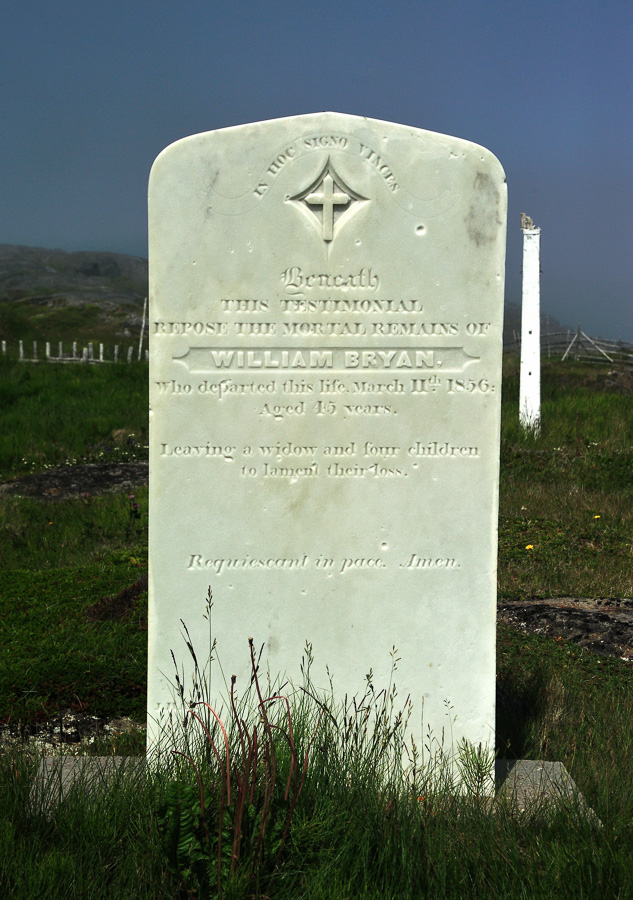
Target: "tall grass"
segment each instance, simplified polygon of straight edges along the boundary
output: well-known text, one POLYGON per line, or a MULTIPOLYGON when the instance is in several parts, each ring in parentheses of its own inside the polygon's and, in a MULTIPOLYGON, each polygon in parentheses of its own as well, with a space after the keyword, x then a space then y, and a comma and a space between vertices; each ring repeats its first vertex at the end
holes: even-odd
MULTIPOLYGON (((555 752, 568 752, 570 740, 587 743, 586 762, 578 766, 579 752, 565 760, 603 822, 601 828, 579 803, 537 808, 520 816, 510 802, 487 803, 475 788, 465 794, 453 791, 450 780, 420 772, 413 781, 398 765, 401 733, 379 697, 371 696, 346 711, 303 691, 288 708, 282 698, 270 703, 265 692, 253 705, 241 703, 207 734, 191 714, 204 707, 189 707, 187 728, 198 727, 158 769, 138 770, 95 795, 80 788, 58 806, 31 794, 35 763, 24 755, 0 757, 0 781, 6 802, 0 810, 0 867, 5 890, 11 897, 32 897, 35 891, 51 897, 77 896, 343 898, 496 897, 627 897, 633 888, 630 775, 625 741, 604 742, 614 728, 607 715, 625 716, 631 712, 630 682, 604 713, 578 730, 579 720, 598 712, 598 698, 569 702, 568 689, 581 694, 580 685, 566 680, 560 646, 517 642, 509 652, 507 674, 518 671, 516 653, 521 661, 514 700, 534 703, 522 742, 540 748, 560 733, 555 752), (373 706, 386 728, 366 732, 367 709, 373 706), (595 775, 582 781, 592 763, 595 775)), ((571 659, 567 669, 580 675, 584 662, 571 659)))

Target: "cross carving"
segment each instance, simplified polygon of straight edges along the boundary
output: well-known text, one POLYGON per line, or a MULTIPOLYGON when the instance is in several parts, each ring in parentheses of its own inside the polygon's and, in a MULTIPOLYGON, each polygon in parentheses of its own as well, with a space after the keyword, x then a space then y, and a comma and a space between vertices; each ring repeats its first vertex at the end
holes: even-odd
POLYGON ((321 191, 311 193, 305 197, 305 201, 312 206, 322 206, 322 239, 327 242, 333 240, 334 213, 335 206, 344 206, 348 204, 352 198, 348 194, 334 191, 334 182, 332 177, 328 172, 324 177, 321 186, 321 191))

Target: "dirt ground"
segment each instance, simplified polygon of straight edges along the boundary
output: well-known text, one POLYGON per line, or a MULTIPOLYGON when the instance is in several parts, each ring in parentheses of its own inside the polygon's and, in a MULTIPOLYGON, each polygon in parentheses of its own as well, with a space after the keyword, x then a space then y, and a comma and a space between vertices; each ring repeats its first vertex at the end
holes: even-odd
POLYGON ((148 484, 149 463, 143 459, 124 463, 84 464, 52 468, 40 473, 24 476, 11 481, 0 483, 0 495, 5 494, 44 500, 61 500, 86 496, 94 496, 105 493, 130 491, 137 487, 148 484))

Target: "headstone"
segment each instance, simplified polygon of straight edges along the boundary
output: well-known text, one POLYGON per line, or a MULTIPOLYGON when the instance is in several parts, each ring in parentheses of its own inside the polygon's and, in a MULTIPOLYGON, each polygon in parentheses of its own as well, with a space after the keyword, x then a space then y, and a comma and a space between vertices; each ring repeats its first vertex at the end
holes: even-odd
POLYGON ((187 137, 165 149, 153 166, 149 190, 150 316, 150 497, 149 748, 154 746, 174 705, 172 650, 189 688, 193 676, 180 621, 185 622, 201 666, 216 639, 218 660, 210 664, 210 692, 219 702, 233 673, 240 692, 250 683, 249 637, 264 647, 260 669, 301 684, 300 663, 306 641, 313 645, 313 684, 328 690, 330 672, 338 699, 363 692, 369 671, 377 691, 389 685, 395 648, 398 699, 414 703, 409 728, 421 753, 429 733, 449 751, 464 740, 490 749, 494 738, 496 558, 506 195, 504 172, 491 152, 464 140, 386 122, 330 112, 245 125, 187 137), (208 586, 213 597, 209 619, 204 618, 208 586))

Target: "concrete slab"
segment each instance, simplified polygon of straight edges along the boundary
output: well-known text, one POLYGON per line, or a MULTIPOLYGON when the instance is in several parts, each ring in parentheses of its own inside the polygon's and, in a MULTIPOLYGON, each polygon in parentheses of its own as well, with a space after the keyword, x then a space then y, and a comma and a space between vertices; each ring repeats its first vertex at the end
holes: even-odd
MULTIPOLYGON (((512 760, 498 759, 495 766, 496 799, 510 801, 519 814, 540 810, 544 807, 551 808, 550 804, 577 802, 580 808, 584 808, 595 822, 601 825, 597 816, 586 804, 575 783, 562 763, 537 760, 512 760)), ((97 757, 58 756, 42 758, 31 792, 31 802, 49 812, 66 796, 75 784, 83 784, 89 792, 107 791, 116 779, 140 774, 146 764, 146 757, 97 757)))

